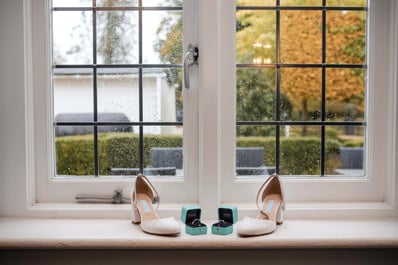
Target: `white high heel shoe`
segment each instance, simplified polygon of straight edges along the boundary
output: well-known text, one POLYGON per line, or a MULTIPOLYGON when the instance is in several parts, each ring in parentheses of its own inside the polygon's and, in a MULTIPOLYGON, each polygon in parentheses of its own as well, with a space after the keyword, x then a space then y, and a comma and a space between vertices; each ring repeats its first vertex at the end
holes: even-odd
POLYGON ((243 236, 255 236, 272 233, 276 229, 276 225, 279 225, 283 223, 283 212, 285 209, 285 204, 283 192, 281 182, 279 176, 276 174, 274 174, 268 178, 260 188, 257 194, 257 206, 260 212, 256 218, 246 217, 242 220, 238 222, 237 227, 237 231, 238 235, 243 236))
POLYGON ((132 222, 135 224, 140 224, 142 230, 147 233, 161 235, 176 235, 180 233, 181 229, 181 225, 176 219, 171 217, 167 218, 160 218, 156 211, 159 204, 159 197, 157 192, 149 180, 143 175, 138 175, 136 178, 135 185, 134 189, 131 195, 132 208, 132 222), (157 205, 156 209, 153 207, 153 203, 157 205))

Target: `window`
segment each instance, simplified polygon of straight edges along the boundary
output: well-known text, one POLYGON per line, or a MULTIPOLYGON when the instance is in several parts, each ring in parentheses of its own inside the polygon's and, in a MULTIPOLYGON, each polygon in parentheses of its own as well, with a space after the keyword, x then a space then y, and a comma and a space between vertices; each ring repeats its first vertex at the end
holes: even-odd
MULTIPOLYGON (((30 134, 31 163, 35 169, 35 180, 33 201, 40 203, 60 202, 73 203, 76 195, 82 193, 97 195, 105 195, 118 188, 128 191, 132 184, 131 174, 121 174, 110 176, 102 174, 101 145, 96 150, 94 137, 101 141, 102 127, 113 126, 112 130, 133 130, 129 134, 142 131, 140 140, 145 142, 135 149, 140 157, 138 164, 127 166, 143 171, 148 167, 145 145, 146 127, 157 128, 183 126, 184 172, 183 177, 154 177, 155 184, 166 205, 161 210, 179 212, 181 203, 193 202, 201 204, 204 217, 214 217, 219 203, 237 203, 242 211, 251 210, 254 206, 255 193, 264 179, 264 174, 237 175, 237 144, 243 127, 269 129, 275 140, 271 163, 263 163, 282 174, 286 174, 283 178, 290 214, 303 216, 312 209, 340 210, 348 206, 350 210, 367 209, 362 203, 368 202, 385 203, 391 195, 389 176, 394 176, 395 146, 387 144, 395 139, 396 104, 394 95, 395 61, 387 52, 395 52, 393 13, 389 11, 390 4, 383 1, 370 1, 367 7, 355 5, 347 8, 317 1, 309 7, 295 6, 301 1, 295 1, 293 6, 285 5, 287 1, 260 1, 267 6, 234 4, 234 1, 183 1, 183 48, 189 43, 198 44, 200 51, 199 66, 190 69, 192 86, 183 92, 184 117, 182 122, 174 116, 172 120, 158 118, 146 120, 144 107, 133 115, 117 116, 117 122, 106 116, 102 121, 101 88, 114 77, 123 86, 137 88, 134 97, 145 99, 144 80, 148 70, 162 71, 166 69, 181 70, 181 62, 171 64, 159 61, 145 61, 144 43, 138 39, 132 42, 132 47, 139 47, 128 62, 105 62, 95 44, 88 42, 91 49, 88 60, 96 58, 97 62, 57 63, 50 74, 44 70, 52 68, 53 61, 47 60, 50 49, 50 20, 47 14, 56 13, 86 12, 94 18, 88 25, 94 25, 95 15, 117 12, 124 10, 138 15, 130 19, 139 19, 132 30, 138 32, 145 28, 145 12, 168 12, 169 7, 145 6, 149 1, 130 2, 134 5, 124 8, 104 6, 92 8, 92 1, 88 1, 90 6, 73 8, 57 6, 52 11, 44 0, 37 5, 30 6, 33 18, 31 55, 33 64, 48 66, 31 68, 34 93, 27 97, 35 103, 30 110, 34 110, 34 129, 30 134), (261 41, 264 49, 283 49, 284 34, 283 23, 288 23, 303 10, 306 18, 313 18, 319 22, 317 30, 321 40, 318 59, 309 63, 295 60, 290 61, 275 51, 270 58, 253 57, 245 61, 236 49, 237 42, 236 17, 243 11, 271 14, 266 18, 275 20, 272 47, 261 41), (90 150, 94 162, 92 174, 83 174, 77 178, 54 177, 52 146, 51 139, 58 129, 69 126, 88 127, 93 131, 90 150), (328 31, 326 27, 330 13, 340 16, 344 15, 344 9, 368 19, 368 27, 366 59, 358 62, 346 62, 337 55, 333 56, 344 61, 328 61, 328 31), (51 108, 48 104, 54 96, 50 93, 51 75, 54 82, 64 74, 71 80, 85 83, 91 94, 87 101, 92 114, 92 120, 73 119, 54 122, 51 108), (368 73, 362 81, 368 85, 368 90, 362 94, 367 100, 362 102, 364 113, 356 116, 356 121, 344 120, 344 113, 334 116, 327 92, 329 88, 328 79, 335 71, 339 71, 343 74, 355 72, 362 76, 368 73), (357 175, 337 175, 334 168, 328 166, 328 141, 332 130, 345 133, 345 126, 353 126, 364 143, 364 173, 357 175), (275 77, 271 99, 273 107, 266 121, 256 113, 250 118, 241 117, 238 104, 240 75, 243 71, 264 73, 275 77), (313 133, 315 126, 318 135, 314 153, 319 161, 311 175, 288 169, 288 164, 284 162, 282 143, 286 126, 290 126, 290 133, 301 133, 306 125, 308 132, 313 133), (306 74, 314 75, 318 86, 318 99, 311 103, 311 118, 283 115, 287 108, 285 95, 289 86, 283 78, 287 76, 306 74), (282 42, 278 47, 277 37, 282 42), (329 203, 329 208, 320 203, 329 203)), ((251 53, 260 46, 260 42, 251 42, 251 53)), ((78 55, 77 60, 88 59, 82 55, 78 55)), ((73 207, 82 215, 80 207, 75 205, 73 207)), ((259 147, 246 144, 238 147, 259 147)), ((295 106, 296 114, 301 112, 295 106)), ((92 39, 96 34, 92 29, 92 39)), ((307 23, 312 26, 312 19, 307 23)))
POLYGON ((364 175, 363 155, 366 126, 365 120, 367 63, 366 53, 367 41, 367 1, 285 1, 237 1, 237 29, 236 38, 237 53, 236 57, 237 69, 237 175, 266 175, 276 172, 282 175, 313 175, 318 176, 347 174, 360 176, 364 175))

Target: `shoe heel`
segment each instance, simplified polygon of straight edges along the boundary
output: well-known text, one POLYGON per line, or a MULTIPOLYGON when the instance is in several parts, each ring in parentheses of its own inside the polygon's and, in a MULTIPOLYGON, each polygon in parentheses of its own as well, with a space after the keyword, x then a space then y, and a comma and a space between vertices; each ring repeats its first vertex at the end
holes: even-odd
POLYGON ((136 206, 132 206, 132 223, 136 224, 140 224, 141 222, 141 218, 137 207, 136 206))
POLYGON ((282 207, 279 207, 277 212, 276 219, 276 223, 277 225, 281 225, 283 222, 283 211, 282 207))

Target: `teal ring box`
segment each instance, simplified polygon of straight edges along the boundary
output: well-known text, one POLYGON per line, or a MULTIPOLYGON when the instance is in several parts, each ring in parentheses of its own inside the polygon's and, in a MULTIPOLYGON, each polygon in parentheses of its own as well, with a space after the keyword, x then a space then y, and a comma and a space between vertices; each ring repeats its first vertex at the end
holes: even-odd
POLYGON ((212 225, 212 234, 227 235, 232 233, 233 231, 233 224, 235 224, 238 220, 238 215, 237 208, 236 206, 228 205, 224 205, 218 208, 218 212, 219 222, 216 223, 212 225))
POLYGON ((185 205, 187 206, 183 206, 181 214, 181 220, 185 225, 185 232, 188 234, 193 235, 197 235, 206 234, 207 232, 207 228, 206 224, 205 224, 200 221, 201 215, 201 208, 197 205, 185 205))

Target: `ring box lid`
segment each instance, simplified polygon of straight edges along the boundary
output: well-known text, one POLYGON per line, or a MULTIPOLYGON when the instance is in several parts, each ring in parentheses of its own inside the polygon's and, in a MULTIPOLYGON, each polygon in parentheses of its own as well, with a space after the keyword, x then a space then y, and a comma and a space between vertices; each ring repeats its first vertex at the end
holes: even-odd
POLYGON ((183 207, 181 214, 181 221, 186 224, 188 225, 193 223, 195 219, 200 220, 201 216, 201 208, 197 205, 187 205, 183 207))
POLYGON ((228 223, 234 224, 235 223, 238 221, 238 217, 237 208, 236 206, 228 205, 224 205, 218 208, 218 214, 219 220, 222 220, 228 223))

